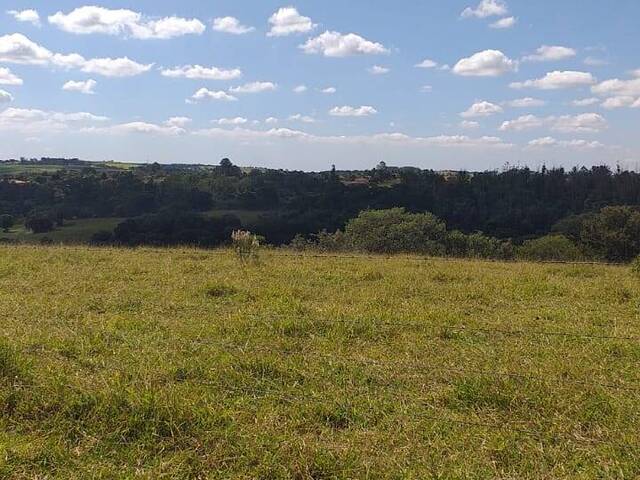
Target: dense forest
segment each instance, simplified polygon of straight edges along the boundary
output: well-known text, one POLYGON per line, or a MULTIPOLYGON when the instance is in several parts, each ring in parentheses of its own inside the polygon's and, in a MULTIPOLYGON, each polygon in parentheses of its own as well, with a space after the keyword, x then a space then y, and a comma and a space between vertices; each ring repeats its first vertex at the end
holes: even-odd
MULTIPOLYGON (((403 168, 389 167, 382 163, 369 171, 330 171, 317 173, 238 167, 225 158, 216 166, 150 164, 119 168, 109 164, 86 163, 76 159, 42 159, 35 161, 9 161, 0 163, 0 220, 5 228, 16 222, 22 222, 34 232, 45 232, 72 219, 114 217, 125 219, 112 231, 98 232, 95 241, 127 244, 195 244, 213 246, 224 242, 234 228, 244 228, 263 236, 269 244, 278 245, 318 237, 318 233, 343 231, 350 221, 364 211, 402 208, 406 214, 429 213, 441 220, 448 230, 466 235, 477 234, 518 245, 551 234, 560 234, 575 243, 585 243, 584 232, 598 230, 592 224, 598 220, 612 228, 622 228, 626 236, 635 236, 636 206, 640 206, 640 174, 606 167, 531 170, 527 168, 506 168, 501 171, 471 172, 438 172, 408 167, 403 168), (603 208, 612 206, 628 206, 625 210, 610 211, 606 219, 602 218, 603 208), (55 169, 19 169, 20 165, 53 165, 55 169), (255 213, 241 220, 236 214, 220 213, 230 211, 255 213)), ((608 258, 626 258, 636 253, 634 248, 616 247, 626 249, 622 254, 602 254, 608 258)))

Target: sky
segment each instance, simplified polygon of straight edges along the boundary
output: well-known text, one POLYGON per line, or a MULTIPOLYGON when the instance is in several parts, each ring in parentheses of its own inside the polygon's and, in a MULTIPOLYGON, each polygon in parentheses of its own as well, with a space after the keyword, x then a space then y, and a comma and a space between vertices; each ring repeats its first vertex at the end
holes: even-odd
POLYGON ((475 171, 513 166, 546 167, 606 165, 637 169, 640 165, 640 2, 636 0, 420 0, 299 0, 292 3, 270 0, 183 0, 179 2, 156 0, 78 2, 69 0, 43 1, 2 0, 0 15, 0 158, 58 156, 115 161, 213 164, 227 156, 238 165, 304 170, 371 168, 383 160, 389 165, 475 171))

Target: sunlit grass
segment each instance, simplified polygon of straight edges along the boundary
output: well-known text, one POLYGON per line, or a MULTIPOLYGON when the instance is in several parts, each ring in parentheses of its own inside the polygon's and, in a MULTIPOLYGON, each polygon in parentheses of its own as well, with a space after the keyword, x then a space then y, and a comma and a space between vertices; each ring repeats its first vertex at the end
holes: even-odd
POLYGON ((320 258, 263 252, 259 263, 240 265, 232 251, 205 251, 192 249, 132 250, 56 247, 2 247, 0 251, 0 478, 637 478, 640 474, 640 325, 640 283, 627 267, 483 262, 409 258, 320 258))

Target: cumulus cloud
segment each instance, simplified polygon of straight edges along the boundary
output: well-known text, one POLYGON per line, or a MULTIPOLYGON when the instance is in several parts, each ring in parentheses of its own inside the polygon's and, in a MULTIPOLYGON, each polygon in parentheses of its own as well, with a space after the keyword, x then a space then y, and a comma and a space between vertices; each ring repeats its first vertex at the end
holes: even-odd
POLYGON ((640 104, 640 98, 629 96, 616 96, 614 97, 610 97, 603 101, 601 105, 603 108, 611 110, 612 109, 616 109, 628 107, 637 108, 640 104))
POLYGON ((584 59, 583 63, 588 66, 595 66, 593 67, 603 66, 608 64, 607 60, 602 59, 590 56, 584 59))
POLYGON ((234 17, 229 16, 223 17, 215 18, 213 22, 213 30, 220 32, 232 34, 236 35, 240 35, 249 33, 255 30, 255 28, 242 25, 238 19, 234 17))
POLYGON ((338 90, 334 87, 328 87, 321 90, 321 92, 325 94, 335 94, 337 91, 338 90))
POLYGON ((4 90, 0 89, 0 104, 12 102, 14 99, 12 95, 8 92, 4 90))
POLYGON ((268 117, 265 121, 266 124, 275 124, 279 122, 279 120, 277 118, 273 117, 268 117))
POLYGON ((501 0, 482 0, 475 9, 471 7, 467 7, 461 14, 461 18, 468 18, 472 17, 481 18, 485 18, 493 16, 505 16, 508 12, 508 8, 506 3, 501 0))
POLYGON ((84 6, 75 9, 67 14, 59 11, 55 14, 48 17, 49 22, 65 32, 76 34, 100 34, 129 36, 140 39, 169 39, 190 34, 200 35, 207 29, 202 22, 196 19, 187 19, 173 16, 154 20, 145 17, 140 13, 125 9, 111 9, 95 6, 84 6))
POLYGON ((12 73, 9 68, 0 68, 0 85, 7 85, 18 86, 23 84, 23 80, 12 73))
POLYGON ((237 117, 233 118, 221 118, 213 121, 213 123, 217 123, 219 125, 242 125, 247 124, 249 120, 243 117, 237 117))
POLYGON ((378 113, 374 107, 370 106, 362 106, 358 107, 348 106, 343 106, 339 107, 335 107, 330 110, 329 114, 333 116, 344 117, 362 117, 374 115, 378 113))
POLYGON ((545 127, 547 127, 552 130, 566 133, 570 132, 593 133, 599 132, 609 127, 606 121, 601 115, 594 113, 587 113, 578 115, 551 116, 544 118, 533 115, 525 115, 509 121, 505 121, 500 128, 501 131, 521 131, 545 127))
POLYGON ((507 29, 511 28, 515 26, 518 20, 514 17, 505 17, 495 22, 490 24, 490 28, 497 29, 507 29))
POLYGON ((294 86, 293 92, 298 94, 306 92, 308 89, 308 87, 304 85, 299 85, 295 87, 294 86))
POLYGON ((97 84, 96 80, 90 79, 85 81, 68 81, 63 85, 62 89, 66 91, 77 92, 91 95, 95 94, 95 87, 97 84))
POLYGON ((202 88, 197 91, 194 94, 191 98, 186 101, 189 103, 191 103, 208 100, 223 101, 237 101, 237 98, 231 95, 224 91, 212 91, 206 88, 202 88))
POLYGON ((232 80, 240 78, 242 76, 242 72, 239 68, 229 69, 222 69, 214 66, 206 67, 199 65, 186 65, 184 66, 161 70, 161 74, 166 77, 175 78, 200 79, 211 80, 232 80))
POLYGON ((78 68, 87 73, 94 73, 106 76, 117 77, 122 77, 138 75, 151 69, 153 64, 144 65, 131 60, 127 57, 121 58, 96 58, 87 60, 77 53, 67 54, 54 53, 42 46, 37 44, 22 34, 12 34, 0 37, 0 62, 69 68, 78 68))
POLYGON ((546 103, 544 100, 536 99, 530 97, 521 98, 509 101, 506 104, 511 107, 516 108, 527 108, 540 107, 546 105, 546 103))
POLYGON ((605 96, 640 96, 640 78, 636 78, 629 80, 621 80, 616 78, 604 81, 592 87, 592 92, 598 95, 605 96))
POLYGON ((228 90, 232 93, 241 94, 248 94, 259 93, 269 91, 273 91, 277 89, 277 84, 270 82, 252 82, 237 87, 233 87, 228 90))
POLYGON ((565 141, 558 140, 552 137, 548 136, 528 141, 528 147, 533 148, 542 148, 557 147, 579 149, 579 150, 604 148, 606 146, 598 141, 589 141, 581 139, 577 139, 565 141))
POLYGON ((295 114, 288 117, 288 120, 293 121, 299 121, 305 123, 315 123, 316 120, 312 117, 307 115, 299 114, 295 114))
POLYGON ((483 101, 474 103, 467 111, 461 113, 460 116, 464 118, 468 118, 487 117, 498 113, 502 113, 503 111, 502 107, 486 101, 483 101))
POLYGON ((360 36, 352 33, 344 35, 338 32, 332 31, 327 31, 317 37, 309 39, 306 43, 299 47, 307 54, 320 54, 326 57, 344 57, 356 55, 369 55, 386 54, 390 52, 381 44, 367 40, 360 36))
POLYGON ((601 101, 597 98, 592 97, 590 98, 578 99, 571 102, 571 106, 572 105, 576 107, 582 107, 591 106, 600 102, 601 101))
POLYGON ((474 121, 464 120, 460 122, 459 126, 464 129, 475 129, 480 127, 480 124, 476 121, 474 121))
POLYGON ((125 123, 104 127, 87 127, 79 130, 84 133, 108 134, 123 135, 134 134, 151 135, 174 136, 182 135, 186 133, 185 129, 178 126, 159 125, 145 122, 138 121, 136 122, 125 123))
POLYGON ((37 11, 33 9, 28 9, 19 11, 15 10, 10 10, 6 12, 13 16, 16 21, 30 23, 34 25, 39 27, 41 26, 40 17, 37 11))
POLYGON ((283 7, 276 12, 268 19, 272 29, 266 35, 275 37, 286 36, 293 34, 307 33, 315 29, 317 25, 313 23, 309 17, 302 16, 295 7, 283 7))
POLYGON ((192 120, 192 119, 188 117, 180 116, 175 116, 177 117, 172 117, 165 121, 163 125, 170 127, 177 127, 184 128, 193 121, 192 120))
POLYGON ((71 131, 76 131, 80 127, 94 123, 101 123, 109 120, 108 117, 95 115, 87 112, 74 112, 70 113, 51 111, 46 111, 35 109, 8 108, 0 113, 0 130, 4 130, 15 131, 27 134, 44 133, 49 133, 71 129, 71 131))
POLYGON ((144 65, 131 60, 127 57, 121 58, 95 58, 86 61, 82 67, 82 71, 88 73, 93 73, 109 77, 126 77, 137 76, 150 70, 153 66, 153 64, 144 65))
POLYGON ((544 45, 537 49, 535 54, 530 55, 523 57, 523 61, 533 62, 537 62, 558 61, 576 56, 577 53, 574 49, 562 46, 550 46, 544 45))
POLYGON ((544 77, 538 79, 528 80, 524 82, 515 82, 510 84, 510 87, 515 89, 530 88, 545 90, 553 90, 593 85, 596 81, 591 73, 574 71, 555 71, 547 73, 544 77))
POLYGON ((518 67, 517 62, 507 57, 501 51, 495 50, 487 50, 477 53, 468 58, 464 58, 458 61, 453 68, 453 72, 458 75, 465 76, 482 76, 493 77, 516 71, 518 67))
POLYGON ((382 75, 386 74, 390 72, 389 68, 377 65, 374 65, 368 69, 368 72, 373 75, 382 75))
POLYGON ((417 68, 429 69, 438 67, 438 63, 432 60, 427 58, 428 59, 425 59, 421 62, 415 65, 413 65, 417 68))

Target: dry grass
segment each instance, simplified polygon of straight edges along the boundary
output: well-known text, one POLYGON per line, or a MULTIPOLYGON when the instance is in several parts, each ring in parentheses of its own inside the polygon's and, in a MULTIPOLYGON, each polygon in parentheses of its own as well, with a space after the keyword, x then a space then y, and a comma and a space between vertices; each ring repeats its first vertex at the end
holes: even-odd
POLYGON ((640 309, 640 284, 627 268, 610 266, 513 264, 396 257, 391 259, 286 257, 264 252, 259 265, 239 265, 231 251, 1 247, 0 260, 0 478, 290 478, 294 479, 389 478, 579 478, 637 478, 640 474, 640 309))

